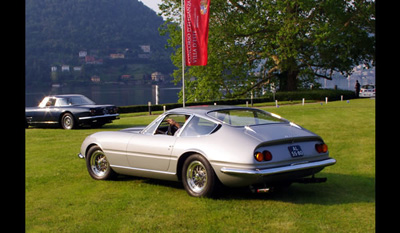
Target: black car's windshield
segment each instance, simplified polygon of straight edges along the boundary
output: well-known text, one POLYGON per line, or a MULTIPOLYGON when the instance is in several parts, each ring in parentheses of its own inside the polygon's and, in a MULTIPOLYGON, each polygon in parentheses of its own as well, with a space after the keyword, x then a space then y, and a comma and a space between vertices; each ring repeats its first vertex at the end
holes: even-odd
POLYGON ((260 110, 254 109, 224 109, 222 110, 218 110, 209 112, 208 115, 219 120, 220 121, 233 126, 240 126, 257 125, 261 124, 282 123, 287 122, 286 120, 276 115, 265 112, 260 110))

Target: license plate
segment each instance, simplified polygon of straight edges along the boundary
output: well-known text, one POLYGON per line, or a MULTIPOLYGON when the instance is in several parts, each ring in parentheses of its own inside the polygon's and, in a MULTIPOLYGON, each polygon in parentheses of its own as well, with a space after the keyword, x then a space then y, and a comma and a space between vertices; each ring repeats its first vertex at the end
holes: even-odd
POLYGON ((304 154, 300 146, 299 145, 295 145, 293 146, 289 146, 288 148, 290 153, 292 157, 300 157, 304 156, 304 154))

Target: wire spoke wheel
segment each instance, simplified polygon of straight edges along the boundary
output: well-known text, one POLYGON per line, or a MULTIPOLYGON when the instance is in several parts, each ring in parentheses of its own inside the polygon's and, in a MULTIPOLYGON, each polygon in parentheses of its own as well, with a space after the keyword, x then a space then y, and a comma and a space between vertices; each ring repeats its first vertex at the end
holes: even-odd
POLYGON ((209 197, 214 196, 218 187, 219 183, 215 173, 212 167, 206 158, 199 154, 193 154, 186 159, 183 165, 182 173, 182 179, 183 185, 188 194, 195 197, 209 197))
POLYGON ((106 180, 111 179, 116 176, 116 174, 112 169, 109 163, 105 154, 98 146, 95 146, 90 148, 88 152, 88 156, 86 162, 88 171, 90 175, 93 179, 100 180, 106 180))
POLYGON ((98 150, 93 153, 90 159, 90 163, 91 167, 92 170, 95 175, 100 177, 104 176, 109 168, 109 164, 106 158, 106 157, 102 151, 98 150))
POLYGON ((187 183, 189 187, 193 192, 197 193, 201 193, 206 186, 207 184, 207 172, 205 166, 199 161, 193 161, 193 162, 189 164, 186 175, 187 183))

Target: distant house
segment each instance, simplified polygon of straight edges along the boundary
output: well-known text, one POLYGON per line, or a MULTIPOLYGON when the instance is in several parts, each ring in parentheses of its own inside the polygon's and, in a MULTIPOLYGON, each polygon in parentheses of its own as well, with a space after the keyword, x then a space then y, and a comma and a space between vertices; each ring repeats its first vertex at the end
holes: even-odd
POLYGON ((151 75, 151 80, 157 82, 163 81, 165 80, 165 76, 160 72, 153 72, 151 75))
POLYGON ((94 56, 87 55, 86 57, 85 55, 85 63, 88 64, 93 64, 95 60, 94 56))
POLYGON ((79 51, 79 58, 85 58, 87 55, 87 51, 79 51))
POLYGON ((143 53, 150 53, 151 49, 150 45, 142 45, 138 46, 140 47, 143 53))
POLYGON ((80 66, 77 66, 73 67, 73 70, 77 72, 81 71, 82 69, 82 67, 80 66))
POLYGON ((110 54, 110 58, 113 59, 124 59, 125 57, 125 55, 121 53, 118 53, 114 54, 110 54))
POLYGON ((70 69, 69 65, 62 65, 61 67, 61 71, 64 72, 69 72, 70 70, 70 69))
POLYGON ((103 64, 103 59, 97 59, 93 56, 87 55, 85 58, 85 63, 88 64, 103 64))
POLYGON ((95 75, 94 74, 91 78, 91 81, 94 83, 99 83, 101 80, 99 76, 95 75))
POLYGON ((144 59, 149 59, 150 57, 151 48, 150 45, 142 45, 138 46, 140 47, 142 51, 140 51, 142 52, 138 54, 138 57, 144 59))

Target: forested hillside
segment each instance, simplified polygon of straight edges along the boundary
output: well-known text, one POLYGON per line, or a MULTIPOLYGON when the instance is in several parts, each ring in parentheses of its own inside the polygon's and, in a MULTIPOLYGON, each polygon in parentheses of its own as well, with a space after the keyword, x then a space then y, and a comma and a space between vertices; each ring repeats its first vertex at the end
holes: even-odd
POLYGON ((168 75, 173 69, 169 56, 170 52, 165 49, 167 37, 159 36, 158 29, 164 20, 153 11, 137 0, 70 0, 66 1, 54 0, 26 0, 26 84, 31 85, 49 84, 53 81, 62 81, 67 82, 72 80, 88 81, 92 75, 103 75, 102 80, 117 81, 121 74, 131 75, 133 77, 138 74, 143 75, 149 75, 153 72, 158 71, 168 75), (81 67, 79 71, 73 74, 58 76, 65 80, 56 80, 52 76, 51 67, 58 67, 58 72, 63 64, 72 67, 81 67), (84 56, 78 57, 80 52, 86 52, 91 58, 102 62, 96 65, 90 64, 84 56), (110 59, 110 54, 123 54, 123 59, 110 59), (150 51, 143 50, 142 45, 150 47, 150 51))

